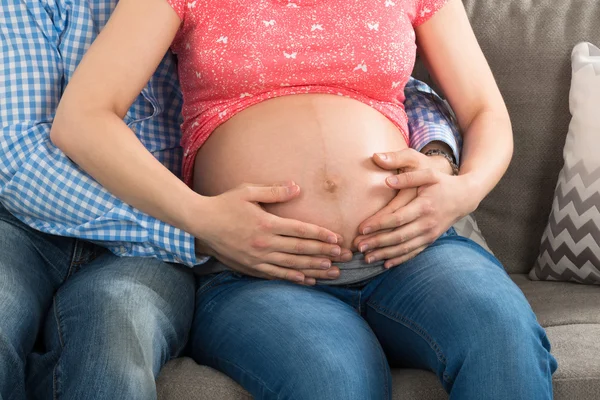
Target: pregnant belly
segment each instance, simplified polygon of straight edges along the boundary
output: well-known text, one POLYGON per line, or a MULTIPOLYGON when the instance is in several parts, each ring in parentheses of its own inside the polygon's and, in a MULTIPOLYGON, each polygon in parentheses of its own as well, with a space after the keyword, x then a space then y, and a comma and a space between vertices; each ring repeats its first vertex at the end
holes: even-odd
POLYGON ((344 237, 343 247, 350 248, 352 241, 358 234, 358 224, 384 207, 397 193, 385 185, 385 178, 395 172, 381 169, 371 159, 373 153, 398 150, 408 147, 402 135, 392 122, 368 105, 340 96, 316 94, 302 94, 275 98, 255 105, 239 113, 217 128, 197 153, 194 170, 194 190, 206 196, 218 195, 243 183, 271 184, 280 181, 293 180, 300 186, 301 194, 289 202, 264 205, 265 210, 279 216, 311 223, 330 229, 344 237))

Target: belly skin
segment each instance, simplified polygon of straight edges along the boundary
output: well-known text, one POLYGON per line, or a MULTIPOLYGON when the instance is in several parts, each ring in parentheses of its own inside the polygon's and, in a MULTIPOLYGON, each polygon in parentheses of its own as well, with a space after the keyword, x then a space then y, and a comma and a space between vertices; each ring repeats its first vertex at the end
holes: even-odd
POLYGON ((383 207, 395 196, 397 192, 385 186, 385 178, 396 172, 380 169, 371 159, 373 153, 405 149, 407 145, 400 131, 389 119, 365 104, 342 96, 315 94, 303 94, 280 97, 257 104, 239 113, 217 128, 198 152, 195 161, 193 187, 198 193, 208 196, 215 196, 244 183, 269 184, 280 181, 293 180, 301 187, 301 195, 290 202, 264 205, 265 210, 279 216, 308 222, 330 229, 344 237, 344 244, 348 249, 358 233, 357 228, 360 223, 383 207))

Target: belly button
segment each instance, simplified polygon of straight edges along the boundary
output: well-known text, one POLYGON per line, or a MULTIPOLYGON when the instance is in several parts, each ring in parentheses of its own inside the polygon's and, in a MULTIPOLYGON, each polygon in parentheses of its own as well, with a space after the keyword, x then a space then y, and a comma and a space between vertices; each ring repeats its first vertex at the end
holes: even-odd
POLYGON ((327 192, 333 193, 337 190, 337 186, 335 182, 331 180, 327 179, 329 180, 326 180, 324 185, 327 192))

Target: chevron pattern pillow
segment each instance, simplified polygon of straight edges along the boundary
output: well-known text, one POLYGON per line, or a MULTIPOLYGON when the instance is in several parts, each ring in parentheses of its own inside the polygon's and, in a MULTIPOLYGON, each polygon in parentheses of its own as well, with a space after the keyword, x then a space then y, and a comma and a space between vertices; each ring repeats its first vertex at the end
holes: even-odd
POLYGON ((565 163, 559 176, 549 221, 542 238, 540 254, 529 276, 534 280, 552 280, 571 281, 590 284, 600 284, 600 49, 589 43, 579 43, 572 52, 572 77, 569 101, 572 117, 563 154, 565 163))
POLYGON ((458 235, 471 239, 482 247, 487 251, 492 254, 493 254, 481 232, 479 228, 475 219, 474 215, 469 214, 454 224, 453 227, 458 235))

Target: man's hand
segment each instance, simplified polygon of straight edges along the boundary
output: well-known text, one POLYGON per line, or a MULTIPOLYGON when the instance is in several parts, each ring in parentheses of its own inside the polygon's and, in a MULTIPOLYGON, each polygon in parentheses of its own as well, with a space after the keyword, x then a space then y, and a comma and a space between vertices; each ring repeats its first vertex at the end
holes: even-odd
POLYGON ((422 251, 461 218, 474 210, 477 206, 469 196, 466 184, 461 176, 451 176, 452 170, 447 160, 439 156, 428 157, 412 149, 408 149, 397 152, 381 153, 373 156, 373 161, 383 169, 401 171, 398 175, 388 177, 385 182, 389 187, 400 190, 397 196, 385 207, 359 225, 359 236, 353 241, 360 251, 365 252, 367 263, 379 260, 387 260, 384 265, 389 268, 402 263, 415 256, 422 251))
POLYGON ((311 285, 315 283, 315 279, 334 279, 339 277, 339 269, 332 266, 332 261, 347 261, 353 257, 349 250, 340 248, 342 237, 329 230, 315 225, 294 220, 281 218, 265 211, 259 204, 291 201, 300 194, 300 188, 291 181, 277 185, 258 185, 246 184, 214 197, 209 197, 203 205, 205 214, 213 216, 210 220, 201 221, 197 232, 190 232, 196 235, 197 253, 213 256, 231 268, 243 274, 269 279, 281 279, 311 285))

